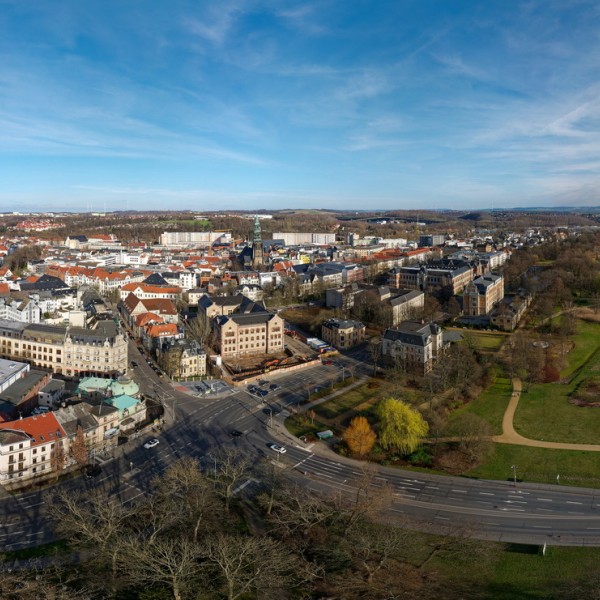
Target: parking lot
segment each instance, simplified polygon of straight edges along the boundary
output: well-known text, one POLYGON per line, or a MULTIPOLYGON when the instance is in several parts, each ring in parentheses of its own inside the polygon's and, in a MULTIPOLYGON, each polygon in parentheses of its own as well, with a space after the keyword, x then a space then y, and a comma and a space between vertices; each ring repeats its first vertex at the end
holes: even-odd
POLYGON ((214 379, 212 380, 198 381, 184 382, 180 382, 177 384, 178 388, 193 396, 200 397, 212 396, 230 393, 233 389, 223 381, 218 379, 214 379))

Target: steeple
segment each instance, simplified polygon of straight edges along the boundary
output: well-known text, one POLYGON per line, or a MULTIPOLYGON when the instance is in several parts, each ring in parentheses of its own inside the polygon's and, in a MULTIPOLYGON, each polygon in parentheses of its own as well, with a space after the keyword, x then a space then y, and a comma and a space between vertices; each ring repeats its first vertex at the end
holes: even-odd
POLYGON ((253 268, 257 269, 263 265, 263 246, 262 242, 261 229, 259 220, 258 215, 255 216, 254 227, 253 241, 252 264, 253 268))
POLYGON ((255 217, 254 225, 254 229, 253 242, 255 244, 262 241, 261 234, 261 229, 259 219, 257 214, 255 217))

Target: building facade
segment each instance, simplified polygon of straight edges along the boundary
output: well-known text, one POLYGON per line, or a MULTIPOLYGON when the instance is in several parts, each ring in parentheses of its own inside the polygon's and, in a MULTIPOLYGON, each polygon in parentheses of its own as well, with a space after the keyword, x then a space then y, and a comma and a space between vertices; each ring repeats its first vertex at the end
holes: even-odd
POLYGON ((467 316, 480 316, 489 314, 493 309, 495 305, 502 301, 504 297, 504 279, 502 275, 489 273, 475 279, 466 286, 463 295, 463 313, 467 316))
POLYGON ((345 320, 333 318, 326 321, 322 324, 322 331, 321 336, 323 340, 335 348, 342 350, 351 348, 363 342, 366 336, 366 328, 364 324, 359 321, 351 320, 345 320))

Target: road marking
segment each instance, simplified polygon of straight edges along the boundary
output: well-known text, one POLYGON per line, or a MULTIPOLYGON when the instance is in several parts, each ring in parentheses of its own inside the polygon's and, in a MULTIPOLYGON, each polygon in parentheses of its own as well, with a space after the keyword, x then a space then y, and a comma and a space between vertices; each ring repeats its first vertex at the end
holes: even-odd
POLYGON ((440 520, 450 520, 450 519, 446 517, 436 516, 433 518, 440 520))
POLYGON ((551 509, 538 508, 537 510, 547 512, 553 512, 553 510, 551 509))
POLYGON ((582 503, 583 502, 571 501, 566 501, 567 504, 581 505, 582 503))
POLYGON ((460 490, 452 489, 449 491, 457 493, 465 493, 466 495, 467 491, 465 490, 460 490))
POLYGON ((537 498, 538 501, 553 502, 553 500, 552 499, 542 498, 537 498))
POLYGON ((494 496, 495 495, 494 493, 484 492, 479 492, 480 495, 494 496))
POLYGON ((400 509, 395 508, 391 508, 389 509, 395 512, 402 513, 403 513, 406 512, 400 509))

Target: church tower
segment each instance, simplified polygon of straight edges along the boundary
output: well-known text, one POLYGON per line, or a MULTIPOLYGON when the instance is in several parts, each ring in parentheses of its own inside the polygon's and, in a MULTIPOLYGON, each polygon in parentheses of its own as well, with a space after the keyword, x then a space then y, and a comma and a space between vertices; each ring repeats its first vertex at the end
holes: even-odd
POLYGON ((263 254, 263 248, 260 223, 258 216, 255 216, 254 227, 253 241, 252 250, 252 267, 256 269, 260 268, 263 264, 264 257, 263 254))

